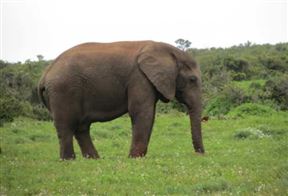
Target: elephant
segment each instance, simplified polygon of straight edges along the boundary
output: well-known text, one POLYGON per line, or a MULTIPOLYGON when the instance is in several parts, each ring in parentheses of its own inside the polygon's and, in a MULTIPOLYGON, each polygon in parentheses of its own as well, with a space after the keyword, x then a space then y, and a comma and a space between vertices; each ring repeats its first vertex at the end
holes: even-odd
POLYGON ((190 120, 193 146, 196 153, 204 154, 204 148, 202 140, 201 125, 201 75, 199 66, 193 58, 185 52, 167 43, 151 41, 122 41, 109 43, 84 43, 73 47, 60 54, 44 71, 38 85, 38 93, 41 101, 48 109, 53 119, 60 145, 60 159, 65 160, 75 159, 73 144, 73 136, 77 140, 83 157, 98 159, 99 155, 91 140, 90 131, 90 125, 94 122, 104 122, 112 120, 127 113, 131 119, 132 129, 132 140, 129 155, 132 158, 142 157, 146 155, 154 121, 156 104, 159 100, 166 103, 175 98, 179 102, 186 105, 190 120))

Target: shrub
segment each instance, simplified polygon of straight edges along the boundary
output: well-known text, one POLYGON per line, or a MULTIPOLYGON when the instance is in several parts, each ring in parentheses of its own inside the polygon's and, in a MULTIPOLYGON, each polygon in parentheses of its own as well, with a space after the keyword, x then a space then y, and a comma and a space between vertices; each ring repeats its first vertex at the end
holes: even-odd
POLYGON ((33 117, 38 120, 52 120, 52 118, 50 114, 47 109, 48 108, 46 108, 43 106, 39 104, 34 106, 33 107, 33 117))
POLYGON ((231 70, 237 72, 245 72, 247 71, 249 67, 249 63, 246 60, 242 59, 236 59, 232 57, 229 57, 225 58, 223 62, 224 66, 225 67, 229 70, 231 70))
POLYGON ((217 92, 223 90, 228 83, 232 80, 231 74, 232 73, 225 70, 219 70, 217 74, 216 72, 215 74, 210 76, 209 74, 203 74, 202 77, 203 84, 202 82, 204 93, 208 93, 212 91, 213 92, 217 92))
POLYGON ((21 115, 22 111, 22 109, 21 105, 19 101, 13 97, 0 97, 0 125, 2 126, 4 122, 9 122, 13 121, 13 118, 18 116, 21 115))
POLYGON ((279 79, 280 78, 277 78, 270 80, 267 81, 264 86, 264 91, 263 98, 266 99, 271 99, 273 100, 279 105, 280 109, 284 110, 288 110, 288 76, 286 75, 279 79))
POLYGON ((275 86, 273 86, 272 93, 272 98, 277 102, 278 102, 281 107, 281 109, 286 110, 288 110, 288 78, 282 80, 278 82, 277 82, 275 86))
POLYGON ((33 108, 31 104, 27 101, 20 101, 21 111, 20 115, 28 117, 33 117, 33 108))
POLYGON ((232 72, 232 79, 236 81, 239 81, 247 79, 246 78, 246 74, 242 72, 232 72))
POLYGON ((253 103, 245 103, 231 110, 228 114, 228 116, 233 117, 246 117, 244 116, 250 115, 254 116, 255 115, 259 116, 268 115, 275 112, 275 110, 267 106, 259 104, 253 103))
POLYGON ((224 114, 227 114, 232 106, 232 103, 225 99, 225 97, 217 97, 215 98, 210 100, 204 110, 204 114, 206 115, 213 116, 224 114))
POLYGON ((243 103, 248 101, 248 98, 243 90, 237 86, 232 84, 230 84, 225 86, 223 90, 215 97, 211 99, 210 100, 205 107, 204 113, 211 116, 220 115, 224 115, 228 113, 231 109, 243 103))
POLYGON ((222 95, 223 96, 233 105, 236 106, 248 101, 248 98, 243 89, 242 89, 236 85, 232 84, 228 84, 223 90, 222 95))
POLYGON ((287 67, 286 64, 285 59, 283 60, 280 58, 276 58, 270 57, 268 56, 267 58, 267 56, 263 58, 261 56, 260 60, 261 64, 267 68, 271 70, 282 71, 287 71, 287 67))

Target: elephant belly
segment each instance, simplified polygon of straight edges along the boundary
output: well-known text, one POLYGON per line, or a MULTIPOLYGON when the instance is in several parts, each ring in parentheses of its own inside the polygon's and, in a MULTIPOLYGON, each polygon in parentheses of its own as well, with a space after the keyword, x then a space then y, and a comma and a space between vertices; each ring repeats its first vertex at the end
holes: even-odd
MULTIPOLYGON (((127 97, 124 90, 119 92, 120 91, 108 91, 104 89, 96 91, 88 92, 83 101, 85 114, 85 119, 91 122, 98 122, 96 121, 103 122, 111 120, 112 120, 126 113, 127 113, 128 107, 127 101, 127 97)), ((119 90, 120 86, 118 89, 119 90)))

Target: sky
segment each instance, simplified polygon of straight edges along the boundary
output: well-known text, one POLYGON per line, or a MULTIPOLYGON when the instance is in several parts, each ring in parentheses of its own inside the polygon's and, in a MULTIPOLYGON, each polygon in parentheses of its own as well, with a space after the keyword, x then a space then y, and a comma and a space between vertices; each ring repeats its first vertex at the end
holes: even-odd
POLYGON ((45 60, 54 59, 62 52, 71 47, 84 42, 108 42, 130 40, 152 40, 164 42, 175 45, 175 40, 182 38, 192 42, 192 48, 228 47, 249 41, 256 44, 288 42, 287 0, 18 0, 0 0, 0 59, 11 62, 24 61, 28 59, 35 60, 38 54, 43 55, 45 60))

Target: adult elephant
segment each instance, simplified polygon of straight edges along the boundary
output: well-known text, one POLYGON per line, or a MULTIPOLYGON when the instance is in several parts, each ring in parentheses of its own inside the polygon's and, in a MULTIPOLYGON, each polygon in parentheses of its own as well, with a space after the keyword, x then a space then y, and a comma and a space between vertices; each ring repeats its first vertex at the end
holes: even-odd
POLYGON ((91 158, 100 158, 92 142, 89 131, 91 123, 109 121, 118 117, 128 112, 132 122, 132 142, 129 157, 142 157, 146 154, 154 120, 156 103, 159 99, 165 102, 171 101, 174 97, 180 102, 188 106, 191 123, 193 144, 196 152, 204 154, 201 132, 201 82, 199 66, 188 54, 168 44, 150 41, 139 41, 135 42, 93 43, 85 43, 74 47, 61 54, 45 71, 39 83, 38 90, 41 100, 49 110, 54 120, 54 124, 57 130, 60 146, 60 159, 74 159, 73 136, 75 136, 84 157, 91 158))

